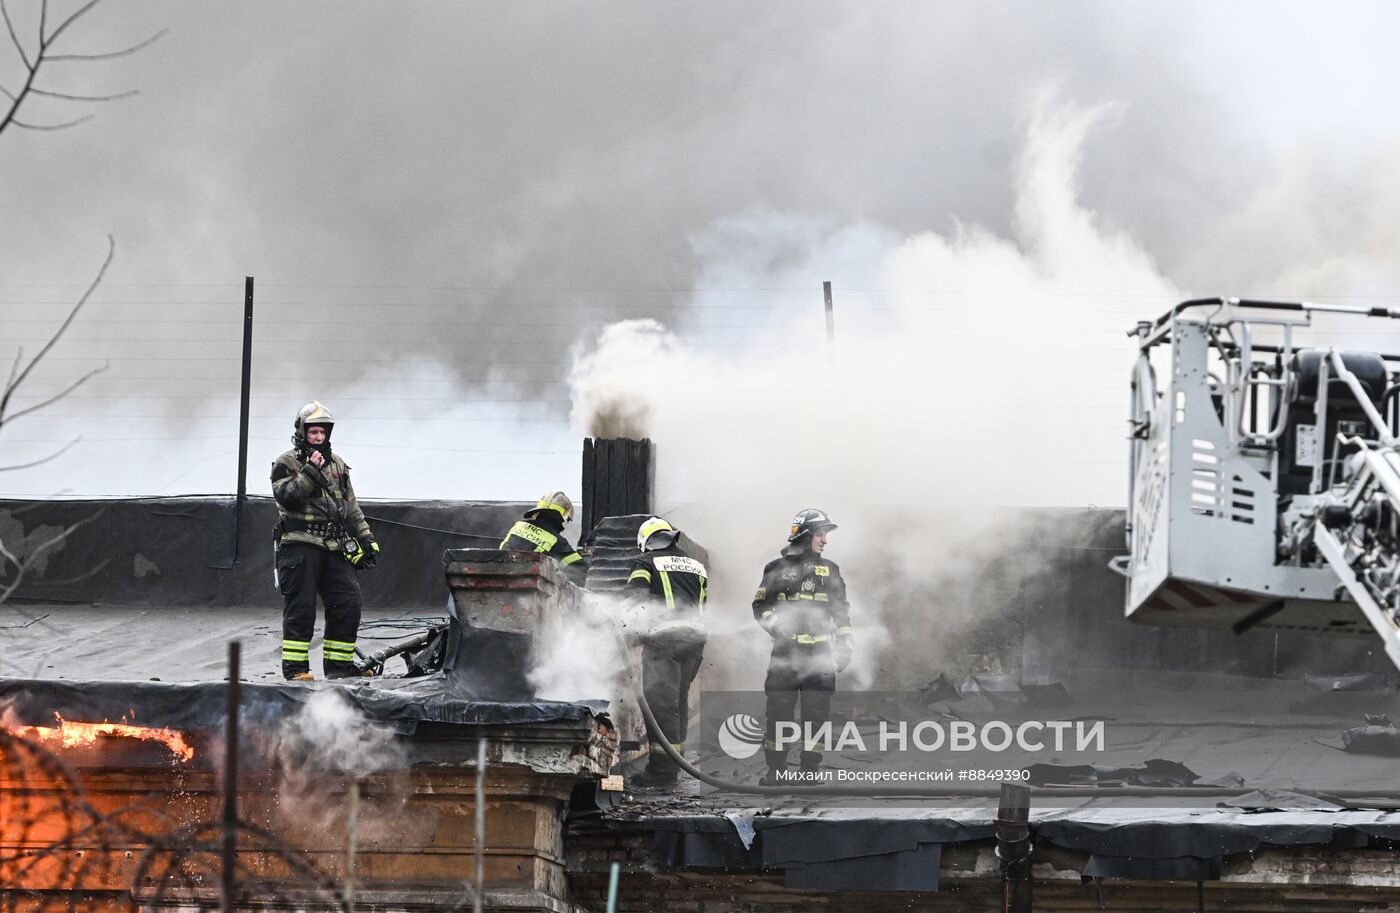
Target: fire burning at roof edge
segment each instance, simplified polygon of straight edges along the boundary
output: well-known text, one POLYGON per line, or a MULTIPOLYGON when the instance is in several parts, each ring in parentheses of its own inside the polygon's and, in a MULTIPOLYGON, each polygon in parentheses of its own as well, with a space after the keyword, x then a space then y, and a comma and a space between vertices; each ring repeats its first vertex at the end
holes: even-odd
POLYGON ((50 747, 68 749, 96 745, 99 738, 124 738, 158 742, 164 745, 179 762, 190 762, 196 753, 194 747, 188 743, 183 733, 175 729, 147 727, 134 725, 134 710, 117 722, 83 722, 67 720, 54 713, 57 727, 26 726, 10 727, 15 733, 38 740, 50 747))

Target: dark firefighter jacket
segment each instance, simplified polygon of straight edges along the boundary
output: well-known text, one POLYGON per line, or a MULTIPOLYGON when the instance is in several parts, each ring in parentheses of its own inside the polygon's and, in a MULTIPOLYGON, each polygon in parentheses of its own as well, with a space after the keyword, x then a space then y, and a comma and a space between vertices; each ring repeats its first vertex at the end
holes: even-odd
POLYGON ((349 478, 349 467, 338 454, 332 454, 327 465, 320 469, 302 458, 295 448, 279 456, 272 466, 271 479, 273 494, 278 505, 282 523, 281 542, 303 542, 334 551, 339 550, 347 536, 363 541, 373 538, 356 498, 349 478))
POLYGON ((785 553, 767 564, 752 604, 754 617, 777 640, 787 640, 802 644, 824 643, 836 636, 848 637, 852 634, 845 583, 835 562, 805 550, 798 554, 785 553))
POLYGON ((500 544, 500 549, 548 554, 573 573, 580 573, 585 566, 583 556, 578 553, 562 534, 564 520, 552 511, 544 511, 534 520, 523 519, 515 523, 500 544))
POLYGON ((656 611, 651 620, 649 637, 664 636, 680 639, 704 641, 703 609, 707 594, 707 570, 701 562, 685 553, 674 541, 670 546, 640 554, 631 561, 628 585, 635 591, 646 591, 656 611))

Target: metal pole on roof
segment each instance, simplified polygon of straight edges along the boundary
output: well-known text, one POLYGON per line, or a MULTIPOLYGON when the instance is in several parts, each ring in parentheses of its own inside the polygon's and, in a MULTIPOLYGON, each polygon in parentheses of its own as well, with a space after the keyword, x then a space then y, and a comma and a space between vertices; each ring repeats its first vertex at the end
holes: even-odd
POLYGON ((235 640, 228 643, 228 680, 226 691, 225 755, 223 777, 221 902, 221 913, 234 913, 236 892, 236 862, 238 815, 237 810, 237 777, 238 773, 240 642, 235 640))
POLYGON ((823 287, 825 310, 826 332, 827 337, 829 361, 835 363, 835 346, 834 307, 831 281, 823 281, 823 287))
POLYGON ((238 553, 238 535, 242 515, 245 508, 249 426, 254 294, 254 277, 248 275, 245 280, 240 416, 238 469, 234 526, 234 560, 236 564, 238 553))

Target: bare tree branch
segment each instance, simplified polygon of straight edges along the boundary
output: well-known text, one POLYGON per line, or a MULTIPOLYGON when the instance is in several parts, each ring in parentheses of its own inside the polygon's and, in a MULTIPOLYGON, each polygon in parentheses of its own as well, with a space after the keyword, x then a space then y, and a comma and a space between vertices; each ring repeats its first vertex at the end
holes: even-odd
POLYGON ((67 586, 90 579, 100 573, 110 564, 112 559, 107 557, 82 573, 61 578, 46 576, 44 582, 53 587, 67 586))
MULTIPOLYGON (((24 82, 19 91, 14 94, 12 102, 8 110, 0 120, 0 133, 15 121, 15 117, 30 91, 44 60, 45 49, 41 42, 32 63, 26 62, 26 73, 24 82)), ((7 10, 5 16, 8 25, 10 21, 7 10)), ((24 57, 23 50, 20 57, 24 57)))
POLYGON ((66 129, 77 126, 94 118, 91 114, 70 121, 58 124, 48 125, 33 124, 14 118, 10 119, 10 125, 20 128, 41 131, 54 131, 66 129))
POLYGON ((43 33, 43 23, 42 16, 47 10, 47 0, 43 0, 43 9, 41 13, 41 26, 40 39, 42 44, 46 47, 52 44, 71 25, 89 12, 101 2, 101 0, 90 0, 74 12, 56 27, 52 34, 45 37, 43 33))
POLYGON ((6 387, 0 397, 0 429, 4 426, 9 401, 18 387, 22 385, 34 368, 62 337, 102 280, 114 257, 115 243, 112 236, 108 235, 109 249, 102 265, 95 277, 61 325, 52 335, 42 348, 6 387))
MULTIPOLYGON (((19 118, 20 110, 33 96, 60 102, 94 103, 120 100, 138 94, 137 90, 104 94, 84 94, 41 88, 38 84, 41 71, 49 62, 108 60, 134 54, 166 35, 165 29, 139 43, 106 53, 49 54, 56 41, 100 4, 102 0, 79 0, 80 5, 50 28, 50 0, 39 0, 37 43, 27 48, 5 0, 0 0, 0 17, 25 70, 21 84, 14 90, 0 85, 0 93, 8 103, 0 103, 0 135, 9 128, 43 131, 56 131, 75 127, 93 118, 89 114, 59 123, 43 123, 29 117, 19 118)), ((62 322, 36 354, 26 361, 22 347, 18 347, 7 379, 0 391, 0 430, 7 422, 39 411, 68 396, 92 378, 108 369, 108 364, 88 371, 58 392, 43 398, 34 404, 10 413, 12 399, 36 368, 65 335, 104 278, 115 254, 115 240, 108 234, 108 253, 90 284, 62 322)), ((6 602, 17 590, 34 560, 98 516, 101 511, 75 523, 29 550, 25 548, 28 538, 13 550, 0 540, 0 577, 10 562, 15 568, 14 578, 0 585, 0 603, 6 602), (22 561, 16 553, 27 553, 22 561)), ((78 437, 46 456, 29 462, 0 467, 0 472, 28 469, 56 459, 82 440, 78 437)))
POLYGON ((22 564, 14 554, 9 549, 5 547, 3 540, 0 540, 0 554, 18 569, 22 568, 22 564))
MULTIPOLYGON (((105 102, 123 99, 139 95, 139 90, 129 90, 121 93, 101 95, 79 95, 55 92, 35 88, 31 88, 32 95, 64 100, 86 102, 105 102)), ((1 86, 0 91, 4 91, 1 86)))
POLYGON ((41 0, 37 44, 31 55, 17 31, 5 0, 0 0, 0 10, 11 40, 18 52, 26 71, 23 84, 18 91, 0 88, 11 104, 0 118, 0 133, 10 126, 31 130, 54 131, 70 128, 91 119, 91 115, 58 124, 40 124, 17 118, 19 110, 30 96, 40 96, 62 101, 87 102, 110 101, 137 95, 135 91, 108 95, 88 96, 38 89, 35 84, 44 63, 63 61, 95 61, 127 56, 148 46, 166 34, 168 30, 162 30, 144 41, 120 50, 104 53, 51 55, 49 51, 55 42, 75 23, 97 6, 103 0, 88 0, 49 32, 48 25, 49 0, 41 0))
POLYGON ((43 551, 61 542, 77 530, 96 519, 101 513, 101 511, 72 524, 50 538, 36 546, 27 557, 25 562, 18 562, 8 550, 4 551, 5 556, 15 563, 17 567, 16 577, 4 591, 0 593, 0 603, 7 601, 22 581, 30 563, 43 551))
POLYGON ((81 441, 81 436, 75 438, 56 451, 38 460, 22 464, 18 464, 7 466, 0 466, 0 472, 18 470, 36 467, 57 458, 81 441))
POLYGON ((37 404, 30 406, 4 417, 5 423, 39 410, 65 397, 94 376, 104 372, 110 367, 110 362, 102 366, 89 371, 60 392, 37 404))
POLYGON ((163 29, 139 43, 116 51, 91 54, 80 54, 46 55, 45 62, 93 61, 115 59, 133 54, 149 46, 167 34, 170 29, 163 29))
POLYGON ((17 372, 22 361, 23 353, 23 347, 18 345, 15 359, 8 379, 3 390, 9 390, 14 383, 17 372))
POLYGON ((11 39, 15 46, 26 69, 33 69, 33 65, 30 61, 23 43, 19 39, 9 14, 8 8, 4 0, 0 0, 0 15, 3 15, 4 20, 11 39))

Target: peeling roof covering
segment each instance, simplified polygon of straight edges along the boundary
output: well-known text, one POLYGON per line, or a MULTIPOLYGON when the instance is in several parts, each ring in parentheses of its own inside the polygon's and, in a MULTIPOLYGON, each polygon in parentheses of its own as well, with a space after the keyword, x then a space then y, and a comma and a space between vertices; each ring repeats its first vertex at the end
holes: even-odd
MULTIPOLYGON (((440 675, 409 680, 393 680, 350 685, 325 683, 242 684, 240 694, 240 720, 251 725, 271 725, 298 714, 316 693, 329 689, 371 722, 387 724, 408 733, 419 723, 429 722, 476 726, 580 721, 602 713, 606 705, 599 703, 477 701, 458 697, 443 689, 440 675)), ((196 683, 0 680, 0 703, 21 725, 53 726, 56 714, 69 721, 116 722, 135 711, 135 721, 144 726, 185 730, 215 729, 224 725, 226 710, 226 687, 222 682, 196 683)))
MULTIPOLYGON (((475 700, 453 691, 439 676, 345 682, 284 683, 280 668, 280 606, 229 608, 158 608, 129 606, 0 605, 0 702, 28 725, 52 725, 55 710, 71 721, 117 721, 136 708, 141 725, 198 730, 223 725, 228 641, 241 642, 242 713, 250 724, 293 716, 316 692, 334 688, 369 719, 410 731, 419 721, 472 725, 502 725, 579 720, 604 713, 607 701, 565 702, 502 702, 475 700)), ((365 610, 359 643, 372 649, 419 633, 441 617, 404 615, 390 610, 365 610)), ((313 642, 312 669, 319 669, 320 635, 313 642)), ((403 668, 390 660, 390 671, 403 668)))

